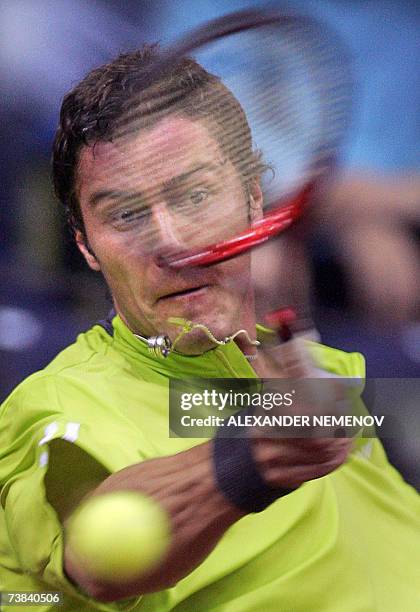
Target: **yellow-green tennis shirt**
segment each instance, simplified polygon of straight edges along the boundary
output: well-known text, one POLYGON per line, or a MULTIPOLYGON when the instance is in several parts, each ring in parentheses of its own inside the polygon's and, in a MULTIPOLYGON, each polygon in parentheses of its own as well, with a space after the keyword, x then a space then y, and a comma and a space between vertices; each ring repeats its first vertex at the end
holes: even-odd
MULTIPOLYGON (((129 609, 152 612, 175 610, 179 612, 417 612, 420 608, 420 497, 389 464, 378 440, 364 440, 345 465, 324 478, 308 482, 293 493, 277 501, 260 514, 246 516, 229 529, 216 548, 200 566, 171 589, 116 604, 100 604, 85 597, 67 579, 62 569, 63 537, 60 516, 85 491, 113 472, 146 459, 176 453, 203 441, 168 437, 168 383, 169 377, 234 378, 256 377, 253 369, 233 342, 197 357, 172 355, 166 360, 154 359, 118 318, 114 318, 112 335, 97 324, 58 356, 48 367, 24 381, 0 408, 0 591, 63 591, 63 607, 36 607, 32 610, 87 611, 129 609)), ((319 367, 341 376, 364 377, 363 358, 358 354, 350 354, 315 344, 311 349, 319 367)))

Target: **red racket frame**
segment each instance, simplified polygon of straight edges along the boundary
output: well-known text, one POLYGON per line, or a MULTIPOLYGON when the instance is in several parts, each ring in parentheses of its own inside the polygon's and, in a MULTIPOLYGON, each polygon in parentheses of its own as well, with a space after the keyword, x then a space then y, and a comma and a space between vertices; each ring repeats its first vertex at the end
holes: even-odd
POLYGON ((296 195, 285 203, 284 201, 278 207, 267 212, 263 219, 257 221, 247 230, 231 238, 194 251, 185 252, 171 258, 167 262, 170 267, 177 269, 198 266, 207 266, 222 262, 246 252, 254 247, 258 246, 287 229, 301 217, 303 210, 313 191, 313 184, 309 183, 296 195))

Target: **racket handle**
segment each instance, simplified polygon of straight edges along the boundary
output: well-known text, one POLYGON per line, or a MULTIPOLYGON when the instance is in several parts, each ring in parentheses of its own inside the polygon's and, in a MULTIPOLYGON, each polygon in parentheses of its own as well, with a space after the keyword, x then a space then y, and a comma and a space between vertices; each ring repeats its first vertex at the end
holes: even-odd
POLYGON ((278 338, 280 340, 279 353, 283 373, 290 378, 318 378, 319 372, 311 358, 307 348, 305 339, 300 337, 296 337, 294 330, 296 324, 297 318, 296 312, 291 308, 283 308, 266 314, 265 319, 266 323, 277 332, 278 338))

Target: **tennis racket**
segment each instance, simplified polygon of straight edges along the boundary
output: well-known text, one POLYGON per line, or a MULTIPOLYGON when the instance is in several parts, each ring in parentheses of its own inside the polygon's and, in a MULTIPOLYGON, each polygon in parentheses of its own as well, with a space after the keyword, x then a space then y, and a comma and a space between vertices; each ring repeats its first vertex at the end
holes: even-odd
MULTIPOLYGON (((262 245, 287 230, 301 218, 320 185, 329 177, 336 167, 339 149, 349 121, 351 82, 348 58, 336 36, 325 27, 306 17, 263 10, 234 13, 209 22, 179 42, 162 63, 162 71, 170 70, 180 56, 191 54, 203 65, 212 67, 241 102, 249 122, 254 141, 254 149, 261 152, 263 161, 261 178, 264 194, 263 216, 241 231, 211 242, 212 229, 202 224, 193 228, 199 235, 199 244, 195 248, 171 258, 170 265, 174 268, 214 265, 262 245)), ((264 323, 277 330, 280 342, 291 341, 293 330, 312 326, 308 312, 302 312, 302 304, 291 303, 262 314, 264 323)), ((275 268, 275 252, 272 247, 267 257, 275 268)), ((240 142, 237 150, 232 146, 232 156, 241 157, 240 142)), ((260 311, 267 307, 263 288, 260 311)), ((231 131, 235 131, 235 116, 230 119, 231 131)), ((244 174, 252 174, 252 168, 245 168, 244 174)), ((268 259, 260 253, 259 260, 268 259)))
MULTIPOLYGON (((185 108, 193 109, 204 122, 213 121, 210 131, 220 150, 220 167, 216 172, 219 184, 226 179, 223 166, 231 164, 240 180, 243 198, 233 191, 229 201, 238 200, 237 206, 222 207, 211 185, 205 192, 193 191, 196 178, 193 172, 189 183, 180 193, 171 195, 171 212, 179 239, 176 248, 170 248, 163 254, 164 264, 177 272, 212 267, 245 255, 275 239, 294 226, 298 227, 320 187, 335 169, 341 143, 349 121, 351 82, 348 58, 336 36, 325 26, 306 16, 269 10, 247 10, 229 14, 204 24, 186 35, 169 48, 163 50, 138 79, 127 100, 126 108, 115 130, 115 142, 119 143, 171 113, 185 114, 185 108), (213 76, 194 83, 187 95, 179 80, 179 69, 187 57, 194 57, 211 75, 216 74, 222 85, 214 85, 213 76), (225 105, 224 87, 231 91, 241 106, 225 105), (191 186, 194 197, 185 198, 185 191, 191 186)), ((281 300, 280 308, 272 308, 276 298, 265 299, 263 290, 258 310, 263 322, 277 330, 281 341, 291 338, 291 331, 302 318, 301 306, 281 300), (297 314, 291 316, 290 307, 297 314)), ((153 249, 158 239, 149 220, 149 211, 154 202, 152 192, 146 209, 132 212, 139 228, 144 249, 153 249)), ((167 337, 148 344, 158 354, 167 356, 172 348, 167 337)), ((274 269, 278 263, 272 247, 266 259, 274 269)), ((179 157, 189 156, 180 136, 179 157)), ((222 343, 233 338, 229 338, 215 339, 222 343)), ((257 269, 253 276, 260 281, 257 269)), ((226 181, 226 190, 232 188, 226 181)))

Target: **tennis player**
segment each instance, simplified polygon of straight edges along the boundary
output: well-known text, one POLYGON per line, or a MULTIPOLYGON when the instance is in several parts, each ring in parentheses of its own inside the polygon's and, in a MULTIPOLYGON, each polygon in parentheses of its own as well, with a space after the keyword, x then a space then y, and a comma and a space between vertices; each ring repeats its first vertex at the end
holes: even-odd
MULTIPOLYGON (((168 386, 170 378, 250 378, 286 375, 280 364, 258 352, 254 344, 257 334, 249 254, 209 268, 175 272, 166 264, 167 258, 194 241, 197 222, 220 232, 221 219, 231 218, 231 230, 240 230, 261 213, 262 195, 259 180, 263 163, 252 150, 250 131, 242 108, 224 85, 194 62, 186 59, 162 85, 162 100, 175 81, 184 93, 143 118, 125 138, 119 138, 126 102, 138 79, 158 51, 148 46, 93 71, 65 97, 54 147, 54 178, 57 194, 65 207, 79 247, 90 267, 103 275, 112 295, 115 311, 108 321, 94 326, 45 368, 22 383, 5 402, 0 412, 0 589, 4 591, 61 591, 65 599, 61 610, 236 611, 414 611, 420 608, 420 503, 417 495, 388 462, 378 439, 360 439, 355 446, 346 438, 277 439, 258 437, 212 441, 168 437, 168 386), (65 523, 87 492, 97 494, 131 488, 149 494, 169 512, 173 541, 168 554, 148 576, 139 575, 128 584, 106 583, 86 573, 65 541, 65 523), (165 335, 175 342, 180 328, 169 321, 174 315, 201 325, 184 334, 167 360, 148 351, 148 338, 165 335), (182 234, 184 203, 196 205, 187 238, 182 234), (223 122, 234 113, 241 126, 232 135, 223 122), (245 174, 240 159, 231 155, 233 138, 247 161, 245 174), (222 346, 213 339, 230 337, 241 328, 246 332, 222 346), (220 104, 210 106, 207 99, 216 93, 220 104)), ((310 342, 307 349, 317 368, 339 376, 364 377, 364 358, 310 342)))

